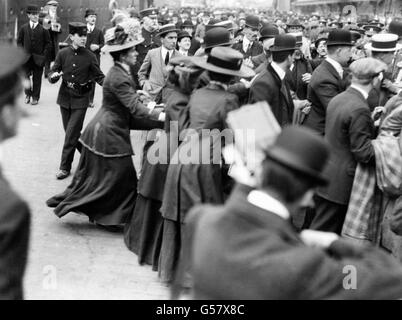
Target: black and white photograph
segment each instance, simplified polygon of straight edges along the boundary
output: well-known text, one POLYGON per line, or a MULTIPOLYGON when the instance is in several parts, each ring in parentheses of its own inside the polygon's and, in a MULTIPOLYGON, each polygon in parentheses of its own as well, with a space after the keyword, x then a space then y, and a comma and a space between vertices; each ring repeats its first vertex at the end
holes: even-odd
POLYGON ((402 0, 4 0, 0 0, 0 300, 61 300, 154 301, 142 308, 155 317, 245 319, 254 310, 247 300, 402 300, 402 0))

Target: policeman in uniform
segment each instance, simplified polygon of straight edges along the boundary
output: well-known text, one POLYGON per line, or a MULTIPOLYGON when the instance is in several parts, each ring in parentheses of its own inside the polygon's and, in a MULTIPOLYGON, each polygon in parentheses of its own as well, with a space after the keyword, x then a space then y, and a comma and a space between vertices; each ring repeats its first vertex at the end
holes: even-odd
POLYGON ((101 85, 103 84, 104 75, 100 69, 98 61, 94 53, 85 48, 87 38, 87 25, 77 22, 73 22, 69 24, 70 38, 73 44, 59 51, 54 64, 49 75, 49 82, 56 83, 62 76, 62 81, 59 92, 57 102, 60 106, 61 113, 65 132, 65 140, 62 153, 60 169, 56 175, 57 179, 64 179, 69 176, 76 147, 79 151, 79 143, 78 143, 86 112, 90 102, 90 94, 94 80, 101 85))
POLYGON ((142 37, 144 38, 144 42, 143 42, 136 47, 136 51, 138 52, 137 61, 132 71, 133 76, 136 84, 138 88, 140 87, 137 74, 149 50, 156 48, 161 46, 161 42, 159 38, 155 38, 158 30, 158 13, 159 13, 157 8, 150 8, 140 11, 141 21, 143 26, 142 29, 142 37))

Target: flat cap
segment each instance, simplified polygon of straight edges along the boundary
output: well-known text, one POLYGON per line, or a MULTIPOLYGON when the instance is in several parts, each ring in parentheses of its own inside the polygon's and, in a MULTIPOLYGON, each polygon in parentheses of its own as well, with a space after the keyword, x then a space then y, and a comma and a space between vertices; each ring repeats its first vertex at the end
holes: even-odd
POLYGON ((383 62, 377 59, 371 58, 363 58, 354 62, 350 65, 350 69, 352 73, 355 78, 363 80, 367 79, 371 79, 383 72, 387 70, 387 65, 383 62))

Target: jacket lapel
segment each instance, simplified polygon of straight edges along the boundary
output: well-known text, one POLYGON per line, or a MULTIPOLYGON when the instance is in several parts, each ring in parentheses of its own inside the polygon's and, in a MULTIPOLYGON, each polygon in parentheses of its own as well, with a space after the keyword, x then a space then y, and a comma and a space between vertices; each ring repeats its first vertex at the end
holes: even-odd
POLYGON ((325 60, 322 62, 330 74, 331 74, 339 81, 337 82, 342 82, 342 80, 339 74, 333 66, 326 60, 325 60))
POLYGON ((287 90, 285 83, 285 79, 283 82, 280 78, 276 71, 272 68, 271 63, 270 65, 269 63, 268 68, 273 75, 276 83, 281 93, 289 106, 290 103, 289 98, 287 90))

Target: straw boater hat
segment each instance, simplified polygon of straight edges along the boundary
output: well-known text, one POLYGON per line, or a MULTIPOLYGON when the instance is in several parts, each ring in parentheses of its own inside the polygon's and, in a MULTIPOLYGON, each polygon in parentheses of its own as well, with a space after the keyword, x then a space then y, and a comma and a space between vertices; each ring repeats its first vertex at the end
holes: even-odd
POLYGON ((106 45, 102 49, 103 52, 115 52, 127 49, 135 46, 143 42, 144 40, 141 33, 141 26, 139 22, 135 19, 128 19, 115 27, 107 30, 105 34, 105 39, 106 45))
POLYGON ((225 47, 216 47, 212 49, 210 54, 207 59, 200 57, 192 57, 192 62, 197 66, 206 70, 222 74, 236 76, 246 78, 254 77, 255 73, 252 69, 248 67, 243 64, 243 55, 239 52, 231 48, 225 47))
POLYGON ((365 48, 368 50, 375 52, 393 52, 398 51, 402 49, 402 44, 397 43, 399 39, 398 35, 389 33, 387 34, 377 34, 372 37, 371 43, 368 43, 365 48))

